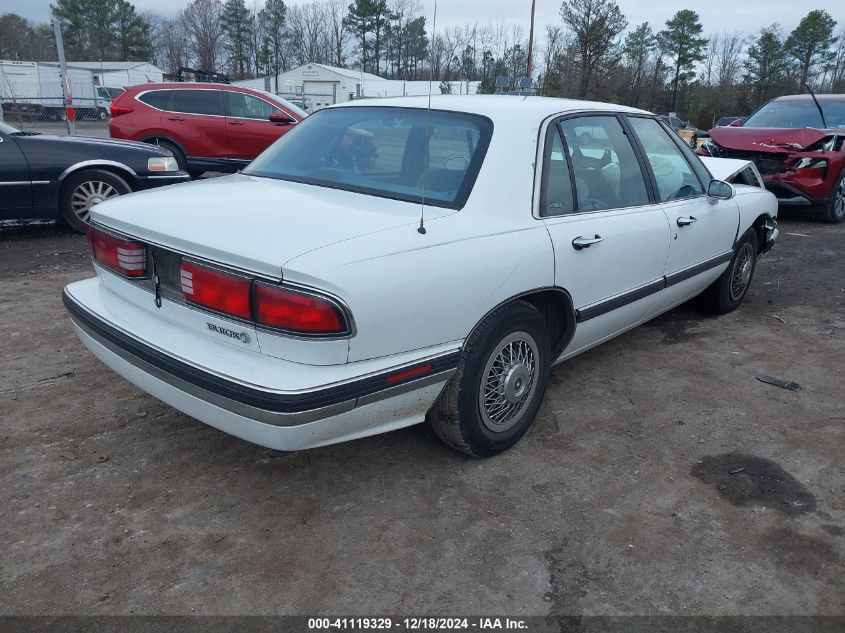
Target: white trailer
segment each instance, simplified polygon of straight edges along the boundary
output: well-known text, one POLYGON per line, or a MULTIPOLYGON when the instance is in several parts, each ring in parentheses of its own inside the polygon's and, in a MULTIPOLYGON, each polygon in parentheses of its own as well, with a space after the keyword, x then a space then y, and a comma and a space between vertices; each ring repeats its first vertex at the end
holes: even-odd
MULTIPOLYGON (((47 63, 0 60, 0 99, 4 112, 40 119, 61 120, 65 115, 62 81, 58 63, 47 63)), ((95 84, 93 75, 90 70, 68 67, 68 79, 72 96, 72 104, 78 118, 96 119, 105 120, 108 115, 108 109, 111 99, 108 91, 100 91, 95 84)))

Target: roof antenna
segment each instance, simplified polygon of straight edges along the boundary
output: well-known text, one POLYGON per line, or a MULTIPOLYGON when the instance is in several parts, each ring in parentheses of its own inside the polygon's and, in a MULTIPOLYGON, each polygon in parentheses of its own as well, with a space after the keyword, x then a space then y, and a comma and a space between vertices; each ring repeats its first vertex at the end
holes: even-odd
POLYGON ((425 158, 422 185, 420 223, 417 232, 423 235, 427 233, 424 222, 424 214, 425 196, 427 176, 429 167, 430 116, 431 114, 431 105, 433 70, 430 63, 433 59, 433 44, 436 33, 437 0, 434 0, 434 13, 432 25, 432 36, 430 42, 429 60, 430 58, 429 83, 426 129, 425 140, 425 158))
POLYGON ((805 81, 804 86, 811 96, 820 114, 823 125, 823 129, 827 129, 827 126, 823 110, 820 104, 815 95, 806 82, 805 81))

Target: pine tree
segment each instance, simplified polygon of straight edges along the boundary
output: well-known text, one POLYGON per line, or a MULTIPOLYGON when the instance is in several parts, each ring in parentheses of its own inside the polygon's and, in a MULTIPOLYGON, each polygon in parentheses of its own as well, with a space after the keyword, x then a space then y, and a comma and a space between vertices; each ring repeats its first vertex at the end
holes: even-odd
POLYGON ((788 54, 781 36, 779 26, 775 24, 763 29, 747 50, 747 57, 744 63, 744 67, 746 71, 745 82, 752 88, 755 106, 769 99, 779 92, 786 90, 788 79, 787 75, 789 64, 788 54))
POLYGON ((258 17, 261 29, 264 35, 264 43, 262 47, 263 56, 266 60, 270 72, 274 77, 275 92, 279 93, 278 74, 285 69, 284 58, 284 30, 287 14, 287 8, 283 0, 267 0, 264 7, 259 13, 258 17))
POLYGON ((244 0, 226 0, 221 17, 221 25, 227 40, 225 46, 228 56, 229 64, 232 74, 239 79, 246 77, 249 63, 249 53, 254 25, 253 18, 246 6, 244 0))
POLYGON ((785 43, 785 47, 788 52, 797 62, 799 75, 799 91, 803 93, 806 85, 813 80, 819 68, 824 66, 832 61, 835 55, 832 49, 838 38, 832 36, 836 22, 825 10, 812 10, 801 21, 788 37, 785 43))
POLYGON ((659 38, 662 49, 670 57, 674 69, 671 85, 671 100, 670 111, 676 111, 678 104, 678 96, 680 85, 695 77, 695 65, 704 59, 704 49, 708 42, 707 38, 699 37, 703 30, 697 12, 688 9, 684 9, 677 12, 666 24, 667 28, 659 33, 659 38))

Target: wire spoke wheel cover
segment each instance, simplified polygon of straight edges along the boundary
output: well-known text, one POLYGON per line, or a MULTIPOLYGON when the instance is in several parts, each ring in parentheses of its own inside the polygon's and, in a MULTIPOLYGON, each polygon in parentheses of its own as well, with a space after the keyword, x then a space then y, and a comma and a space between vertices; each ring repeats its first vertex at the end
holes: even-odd
POLYGON ((733 301, 737 301, 742 298, 750 282, 754 266, 754 250, 751 243, 744 243, 735 257, 731 273, 730 288, 730 296, 733 301))
POLYGON ((845 218, 845 177, 843 177, 834 195, 833 212, 834 217, 838 219, 845 218))
POLYGON ((80 183, 74 190, 71 197, 71 207, 73 212, 78 218, 84 222, 88 222, 92 207, 107 199, 120 195, 118 191, 109 183, 101 181, 92 180, 80 183))
POLYGON ((538 380, 538 364, 540 357, 536 341, 531 335, 525 332, 513 332, 505 337, 494 349, 487 361, 481 376, 478 395, 478 404, 482 422, 487 429, 495 433, 507 431, 519 423, 527 410, 537 388, 538 380))

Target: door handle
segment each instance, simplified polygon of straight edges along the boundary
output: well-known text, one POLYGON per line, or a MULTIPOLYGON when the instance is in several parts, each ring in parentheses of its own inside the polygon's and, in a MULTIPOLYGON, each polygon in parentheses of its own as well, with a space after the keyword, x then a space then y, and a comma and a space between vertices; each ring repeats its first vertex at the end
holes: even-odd
POLYGON ((184 118, 180 117, 168 117, 169 120, 174 121, 184 121, 184 118))
POLYGON ((680 227, 688 226, 698 221, 693 215, 688 217, 681 217, 677 218, 676 223, 680 227))
POLYGON ((572 246, 577 250, 581 250, 585 248, 589 248, 591 245, 599 243, 603 241, 603 239, 600 235, 596 234, 594 238, 586 238, 582 236, 579 236, 572 240, 572 246))
POLYGON ((244 122, 240 121, 228 121, 229 126, 230 125, 234 125, 243 126, 244 124, 244 122))

